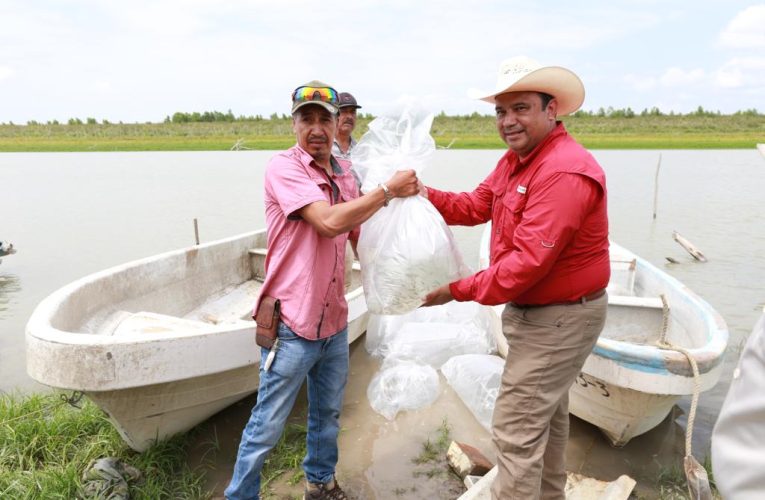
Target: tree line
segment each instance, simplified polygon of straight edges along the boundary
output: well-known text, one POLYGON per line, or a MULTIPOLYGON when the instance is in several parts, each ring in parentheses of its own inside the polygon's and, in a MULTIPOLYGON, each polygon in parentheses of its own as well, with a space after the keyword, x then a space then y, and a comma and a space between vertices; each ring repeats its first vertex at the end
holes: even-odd
MULTIPOLYGON (((218 111, 190 112, 176 112, 165 117, 162 123, 169 124, 231 122, 250 122, 286 120, 290 119, 290 115, 274 113, 267 117, 259 114, 253 115, 240 115, 236 117, 230 109, 225 113, 218 111)), ((631 107, 623 108, 610 107, 601 107, 596 110, 579 110, 570 116, 578 118, 596 117, 601 118, 618 118, 680 116, 708 117, 725 116, 719 111, 706 110, 701 106, 689 113, 669 112, 662 112, 658 107, 646 108, 636 113, 631 107)), ((441 118, 452 118, 465 120, 490 118, 494 115, 475 112, 464 115, 448 115, 442 110, 437 116, 441 118)), ((67 125, 98 125, 99 121, 92 117, 88 117, 83 120, 79 118, 71 118, 64 123, 67 125)), ((754 108, 734 112, 731 116, 765 116, 756 109, 754 108)), ((31 126, 40 125, 63 125, 57 120, 50 120, 46 122, 39 122, 35 120, 29 120, 26 124, 31 126)), ((359 119, 364 120, 370 120, 375 117, 369 113, 359 113, 359 119)), ((106 125, 113 125, 110 121, 103 119, 99 124, 106 125)), ((15 125, 12 121, 6 125, 15 125)), ((153 122, 145 122, 149 125, 153 122)), ((122 121, 117 123, 123 125, 122 121)))

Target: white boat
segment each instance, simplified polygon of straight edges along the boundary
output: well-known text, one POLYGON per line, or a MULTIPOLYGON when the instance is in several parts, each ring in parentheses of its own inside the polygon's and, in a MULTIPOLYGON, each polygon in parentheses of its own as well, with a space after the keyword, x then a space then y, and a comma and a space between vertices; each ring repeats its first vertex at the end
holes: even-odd
MULTIPOLYGON (((32 314, 26 328, 27 370, 32 378, 51 387, 82 392, 107 413, 116 428, 129 446, 138 451, 145 450, 154 442, 188 430, 217 412, 257 390, 260 349, 255 343, 251 313, 265 274, 266 230, 261 230, 128 263, 82 278, 58 290, 42 301, 32 314)), ((356 340, 366 329, 367 313, 358 264, 354 263, 346 296, 349 306, 349 342, 356 340)))
MULTIPOLYGON (((666 342, 684 349, 698 363, 700 391, 711 389, 718 381, 722 370, 722 358, 728 342, 728 330, 725 321, 709 304, 676 279, 621 246, 611 242, 610 251, 612 276, 608 286, 608 309, 605 327, 597 343, 570 391, 570 413, 600 428, 614 446, 623 446, 631 439, 652 429, 665 419, 674 405, 681 397, 693 394, 695 383, 690 362, 683 352, 659 348, 658 343, 664 330, 665 316, 662 294, 668 306, 666 316, 666 342)), ((488 261, 488 227, 481 243, 481 263, 484 267, 488 261)), ((498 338, 500 354, 506 355, 508 345, 502 334, 498 338)))

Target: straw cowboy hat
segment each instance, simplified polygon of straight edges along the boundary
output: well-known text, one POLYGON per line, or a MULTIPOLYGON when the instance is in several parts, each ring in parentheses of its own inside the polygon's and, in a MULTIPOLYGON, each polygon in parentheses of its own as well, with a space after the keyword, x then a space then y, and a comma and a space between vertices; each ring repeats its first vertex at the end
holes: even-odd
POLYGON ((531 91, 542 92, 552 95, 558 102, 558 116, 574 113, 582 105, 584 98, 584 87, 578 76, 568 69, 556 66, 543 66, 536 61, 525 56, 519 56, 505 60, 500 64, 495 91, 487 96, 485 92, 473 91, 469 92, 470 97, 494 104, 496 96, 509 92, 524 91, 531 91))

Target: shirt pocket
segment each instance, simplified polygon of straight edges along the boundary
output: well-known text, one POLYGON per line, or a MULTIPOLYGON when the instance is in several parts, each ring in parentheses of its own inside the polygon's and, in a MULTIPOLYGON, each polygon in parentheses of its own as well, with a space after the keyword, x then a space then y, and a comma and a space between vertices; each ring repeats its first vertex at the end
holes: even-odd
POLYGON ((322 192, 324 196, 326 201, 330 204, 334 204, 333 199, 334 199, 332 187, 328 180, 319 176, 312 176, 311 178, 317 185, 322 192))
POLYGON ((524 195, 513 193, 513 194, 505 196, 502 202, 503 216, 504 218, 502 224, 503 229, 507 234, 507 236, 511 237, 516 228, 521 222, 528 198, 524 195))
POLYGON ((349 172, 341 176, 336 176, 335 181, 339 188, 340 194, 340 201, 346 202, 358 198, 358 188, 356 180, 352 174, 349 172))

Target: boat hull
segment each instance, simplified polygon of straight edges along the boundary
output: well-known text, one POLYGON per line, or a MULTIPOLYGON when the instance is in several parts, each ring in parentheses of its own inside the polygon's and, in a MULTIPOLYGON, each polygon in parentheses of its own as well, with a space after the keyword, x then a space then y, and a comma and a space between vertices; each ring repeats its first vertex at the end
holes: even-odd
MULTIPOLYGON (((722 317, 707 303, 677 280, 619 245, 611 243, 611 278, 608 288, 608 310, 604 329, 569 393, 569 412, 600 428, 614 446, 623 446, 631 439, 652 429, 667 417, 673 406, 681 397, 692 395, 697 385, 700 391, 708 390, 716 384, 722 372, 722 360, 728 341, 728 329, 722 317), (699 369, 699 377, 696 381, 686 354, 694 359, 699 369), (658 345, 662 335, 668 345, 665 349, 658 345), (672 346, 682 348, 686 353, 675 350, 672 346)), ((485 231, 481 246, 481 267, 488 265, 488 231, 485 231)), ((498 352, 505 357, 509 346, 503 334, 497 332, 498 352)), ((501 329, 500 315, 503 305, 493 309, 497 314, 496 328, 501 329)))
POLYGON ((176 434, 187 431, 221 410, 257 391, 259 363, 244 367, 200 377, 153 385, 108 391, 88 391, 84 394, 108 415, 113 425, 128 445, 134 450, 143 451, 155 442, 164 440, 176 434))
POLYGON ((570 412, 580 418, 597 426, 615 447, 623 447, 633 438, 654 428, 667 417, 680 396, 648 393, 614 385, 586 373, 580 373, 569 392, 569 404, 570 412))
POLYGON ((569 412, 600 428, 614 446, 623 446, 633 438, 654 428, 666 418, 677 401, 682 397, 692 395, 697 386, 699 391, 709 390, 718 382, 722 371, 722 358, 727 345, 728 331, 724 321, 712 307, 676 279, 620 246, 611 243, 612 276, 609 286, 609 305, 604 330, 570 391, 569 412), (687 356, 691 356, 699 367, 699 377, 695 379, 687 356), (658 345, 663 337, 667 345, 663 348, 658 345))

